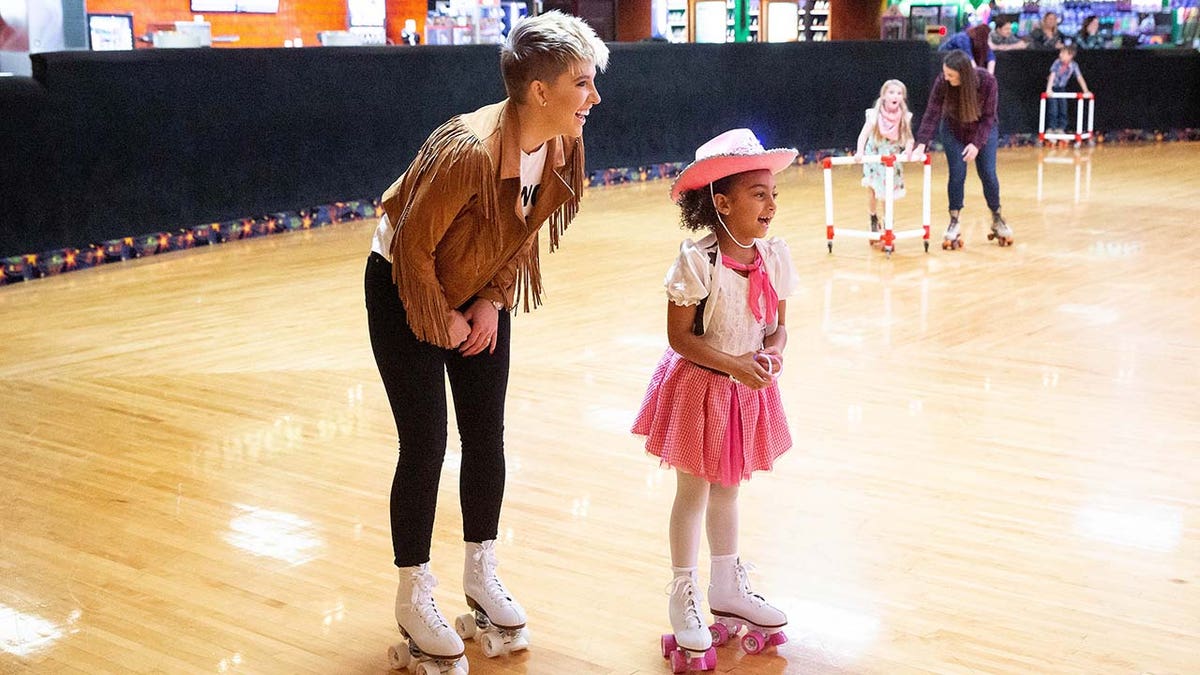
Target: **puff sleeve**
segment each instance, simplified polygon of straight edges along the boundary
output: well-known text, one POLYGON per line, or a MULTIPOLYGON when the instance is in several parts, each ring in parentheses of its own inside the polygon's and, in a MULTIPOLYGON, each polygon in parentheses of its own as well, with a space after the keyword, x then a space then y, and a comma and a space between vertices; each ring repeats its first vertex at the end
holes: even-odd
POLYGON ((766 241, 766 247, 768 252, 767 261, 767 270, 780 301, 795 293, 799 286, 799 278, 792 260, 789 247, 784 240, 774 237, 766 241))
POLYGON ((712 276, 711 266, 704 250, 689 238, 681 244, 679 255, 666 274, 664 284, 669 300, 677 305, 684 306, 695 305, 709 295, 712 276))

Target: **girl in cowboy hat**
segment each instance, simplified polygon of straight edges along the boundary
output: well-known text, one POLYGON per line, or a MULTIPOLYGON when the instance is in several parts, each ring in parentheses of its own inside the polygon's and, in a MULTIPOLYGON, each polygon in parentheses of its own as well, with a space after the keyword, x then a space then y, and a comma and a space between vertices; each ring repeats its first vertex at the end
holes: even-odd
MULTIPOLYGON (((785 614, 751 591, 745 568, 738 558, 737 486, 756 471, 769 470, 775 459, 792 446, 775 378, 781 370, 786 342, 785 299, 799 285, 787 245, 779 238, 765 238, 776 211, 775 175, 793 163, 798 153, 793 149, 766 150, 750 130, 736 128, 703 144, 672 186, 671 197, 680 207, 683 228, 711 231, 699 241, 685 240, 666 278, 669 347, 656 368, 632 430, 646 437, 646 450, 677 471, 677 490, 669 527, 673 573, 668 611, 674 634, 663 636, 665 656, 673 645, 696 656, 748 625, 743 645, 749 653, 784 641, 785 614), (702 525, 707 531, 712 563, 709 605, 717 621, 710 632, 700 617, 697 561, 702 525)), ((715 665, 715 652, 699 658, 703 667, 715 665)))

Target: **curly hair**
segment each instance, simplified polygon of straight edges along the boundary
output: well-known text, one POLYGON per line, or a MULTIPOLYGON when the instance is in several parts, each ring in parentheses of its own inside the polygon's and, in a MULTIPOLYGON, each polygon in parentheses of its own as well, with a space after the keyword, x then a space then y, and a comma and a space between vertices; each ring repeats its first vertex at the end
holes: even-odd
POLYGON ((719 224, 712 194, 716 193, 727 194, 739 173, 716 180, 711 183, 711 194, 708 184, 698 188, 684 191, 678 202, 681 210, 680 217, 681 228, 697 231, 706 229, 715 231, 719 224))

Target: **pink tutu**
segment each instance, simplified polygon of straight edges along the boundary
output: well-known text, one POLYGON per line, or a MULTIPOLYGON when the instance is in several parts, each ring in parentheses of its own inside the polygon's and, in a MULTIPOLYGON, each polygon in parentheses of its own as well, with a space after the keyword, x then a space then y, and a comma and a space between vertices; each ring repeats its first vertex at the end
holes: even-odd
POLYGON ((756 391, 732 380, 726 375, 701 367, 668 349, 657 366, 632 429, 632 433, 647 436, 646 450, 665 464, 725 486, 735 485, 750 477, 753 471, 770 470, 775 459, 789 449, 792 444, 777 385, 773 384, 756 391))

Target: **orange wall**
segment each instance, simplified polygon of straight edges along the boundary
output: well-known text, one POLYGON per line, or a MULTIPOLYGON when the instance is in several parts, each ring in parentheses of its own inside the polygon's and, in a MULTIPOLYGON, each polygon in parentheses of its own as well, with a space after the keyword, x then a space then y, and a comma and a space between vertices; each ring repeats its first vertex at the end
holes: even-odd
MULTIPOLYGON (((344 30, 347 26, 347 0, 279 0, 279 12, 274 14, 220 13, 204 13, 205 19, 211 23, 213 36, 237 35, 241 40, 231 43, 214 43, 214 46, 247 47, 283 47, 284 41, 301 37, 305 46, 318 46, 317 33, 326 30, 344 30)), ((190 0, 86 0, 87 11, 98 13, 128 13, 134 15, 135 35, 146 35, 149 24, 170 24, 175 21, 191 19, 190 0)), ((418 30, 423 30, 427 4, 426 0, 388 0, 386 4, 388 13, 389 37, 397 39, 405 17, 418 19, 418 30), (397 21, 394 37, 390 26, 397 21)))
POLYGON ((879 0, 831 0, 830 7, 831 40, 880 40, 880 20, 883 10, 883 3, 879 0))

